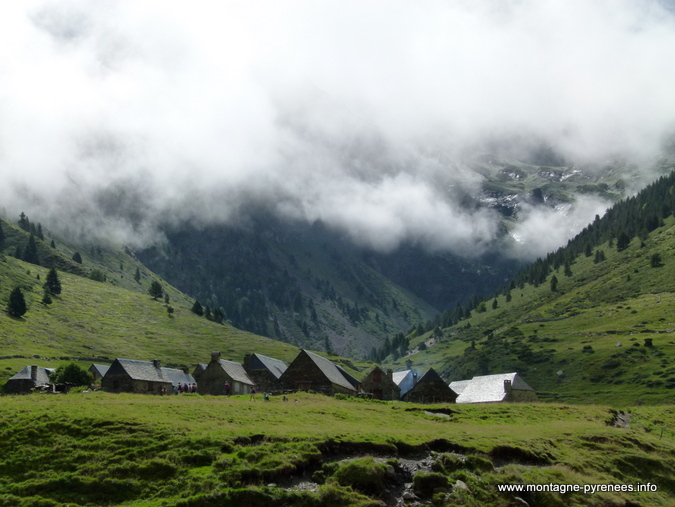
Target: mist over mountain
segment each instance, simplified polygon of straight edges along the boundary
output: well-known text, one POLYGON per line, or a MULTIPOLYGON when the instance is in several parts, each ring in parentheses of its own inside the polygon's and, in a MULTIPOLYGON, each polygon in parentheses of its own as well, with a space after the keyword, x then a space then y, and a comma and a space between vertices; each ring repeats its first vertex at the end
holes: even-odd
POLYGON ((475 256, 495 248, 508 251, 500 239, 511 236, 508 256, 530 259, 560 245, 612 203, 612 196, 591 191, 558 207, 521 200, 516 219, 504 230, 504 204, 485 202, 490 165, 500 171, 516 161, 535 166, 565 167, 591 178, 609 164, 616 170, 629 169, 620 193, 629 195, 659 174, 658 158, 673 129, 675 34, 671 2, 603 1, 440 2, 368 4, 360 2, 294 2, 277 5, 257 1, 186 4, 173 1, 134 3, 41 0, 16 2, 3 6, 0 18, 0 196, 9 216, 24 210, 32 216, 52 217, 52 227, 87 236, 114 237, 141 248, 163 243, 163 229, 187 222, 196 228, 246 225, 263 211, 282 220, 309 225, 318 221, 362 247, 386 254, 405 244, 461 256, 475 256))

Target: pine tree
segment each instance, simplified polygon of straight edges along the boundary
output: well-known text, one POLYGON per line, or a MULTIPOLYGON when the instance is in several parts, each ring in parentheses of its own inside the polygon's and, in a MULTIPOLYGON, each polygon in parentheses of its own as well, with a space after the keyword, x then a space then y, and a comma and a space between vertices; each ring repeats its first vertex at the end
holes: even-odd
POLYGON ((80 264, 82 264, 83 261, 80 253, 76 251, 73 255, 72 258, 72 260, 80 264))
POLYGON ((55 249, 56 247, 54 240, 52 238, 50 245, 50 247, 55 249))
POLYGON ((134 278, 136 282, 140 282, 141 276, 139 268, 137 267, 136 271, 134 275, 134 278))
POLYGON ((616 246, 617 246, 617 251, 622 251, 626 249, 630 244, 630 237, 624 232, 623 232, 618 235, 616 246))
POLYGON ((0 226, 0 247, 2 247, 4 243, 5 237, 3 229, 1 223, 0 226))
POLYGON ((155 300, 163 296, 163 289, 161 284, 157 281, 153 281, 150 286, 148 290, 148 292, 155 300))
POLYGON ((25 299, 23 294, 20 288, 16 287, 10 294, 8 303, 7 307, 7 311, 10 316, 16 317, 20 317, 24 315, 27 311, 27 307, 25 299))
POLYGON ((31 234, 22 254, 21 259, 32 264, 39 265, 39 258, 34 236, 31 234))
POLYGON ((557 277, 554 275, 553 275, 550 281, 550 287, 552 292, 556 292, 557 291, 558 281, 557 277))
POLYGON ((38 223, 37 226, 36 231, 36 235, 40 240, 44 240, 44 235, 42 229, 41 223, 38 223))
POLYGON ((191 309, 192 312, 199 316, 203 316, 204 312, 203 308, 201 304, 198 300, 196 300, 191 309))
POLYGON ((18 224, 23 230, 28 231, 30 230, 30 222, 28 218, 23 211, 22 213, 21 211, 18 223, 18 224))
POLYGON ((60 281, 58 277, 58 273, 53 266, 48 273, 46 279, 45 287, 49 290, 50 294, 56 295, 61 294, 62 289, 60 281))

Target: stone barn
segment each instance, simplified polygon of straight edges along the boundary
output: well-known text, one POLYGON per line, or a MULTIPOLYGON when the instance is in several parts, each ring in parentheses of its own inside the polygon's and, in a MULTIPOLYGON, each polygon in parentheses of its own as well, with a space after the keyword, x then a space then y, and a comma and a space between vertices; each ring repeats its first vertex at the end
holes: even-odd
POLYGON ((428 372, 423 376, 417 382, 403 397, 404 401, 416 403, 454 403, 457 397, 457 395, 432 367, 428 372))
POLYGON ((288 367, 283 361, 259 354, 255 353, 245 356, 243 365, 245 370, 249 376, 255 383, 261 392, 277 392, 281 390, 279 380, 288 367))
POLYGON ((198 363, 192 373, 192 375, 196 382, 198 383, 202 373, 204 372, 208 364, 206 363, 198 363))
POLYGON ((474 376, 471 380, 454 382, 450 384, 451 389, 456 384, 460 392, 456 402, 460 404, 479 403, 512 402, 534 402, 538 401, 538 397, 532 388, 519 376, 517 372, 510 373, 479 376, 474 376), (466 383, 463 387, 461 383, 466 383))
POLYGON ((400 400, 401 388, 393 381, 393 371, 390 369, 385 372, 379 366, 375 366, 364 378, 361 383, 361 391, 371 395, 375 399, 390 401, 400 400))
POLYGON ((255 387, 255 382, 249 376, 241 363, 220 359, 220 352, 213 352, 211 360, 207 365, 199 378, 198 387, 198 392, 202 394, 221 395, 228 394, 226 391, 226 384, 229 384, 230 388, 229 394, 247 394, 255 387))
POLYGON ((50 384, 49 374, 55 369, 41 367, 33 365, 24 367, 7 381, 4 387, 4 392, 8 394, 12 394, 27 393, 38 387, 50 384))
POLYGON ((337 393, 356 395, 359 391, 359 381, 350 375, 343 369, 329 360, 306 350, 301 350, 298 356, 288 367, 280 379, 282 389, 290 391, 314 391, 331 396, 337 393))
POLYGON ((92 375, 94 382, 100 381, 107 372, 110 366, 109 365, 93 364, 87 369, 92 375))
POLYGON ((160 360, 144 361, 116 358, 101 381, 102 389, 109 392, 125 392, 155 394, 160 394, 163 387, 167 393, 171 393, 175 384, 195 384, 194 378, 181 370, 161 367, 160 360))

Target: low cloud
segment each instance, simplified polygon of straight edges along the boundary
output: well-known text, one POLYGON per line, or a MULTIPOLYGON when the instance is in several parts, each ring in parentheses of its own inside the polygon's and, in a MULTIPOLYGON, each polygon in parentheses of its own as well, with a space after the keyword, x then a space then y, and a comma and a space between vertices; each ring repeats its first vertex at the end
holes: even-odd
MULTIPOLYGON (((188 221, 198 224, 240 223, 256 205, 289 220, 322 221, 360 244, 387 251, 405 241, 468 255, 487 249, 498 233, 498 215, 472 204, 483 178, 468 168, 467 161, 496 138, 515 154, 544 143, 571 161, 590 161, 617 154, 644 161, 655 155, 674 124, 675 22, 671 2, 614 0, 560 2, 555 0, 379 2, 195 2, 162 1, 94 3, 84 0, 10 2, 0 14, 0 198, 7 209, 67 224, 73 232, 95 230, 139 245, 159 240, 160 225, 188 221)), ((610 203, 583 199, 567 210, 523 209, 513 235, 524 245, 517 255, 536 255, 544 244, 550 251, 563 243, 610 203), (550 234, 542 240, 542 223, 550 234)))

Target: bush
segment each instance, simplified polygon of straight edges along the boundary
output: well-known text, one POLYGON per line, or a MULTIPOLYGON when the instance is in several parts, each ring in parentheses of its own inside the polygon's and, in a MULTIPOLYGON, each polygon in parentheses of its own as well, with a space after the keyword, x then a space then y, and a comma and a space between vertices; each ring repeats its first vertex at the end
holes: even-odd
POLYGON ((339 466, 331 480, 342 486, 350 486, 356 490, 368 495, 379 494, 384 491, 384 479, 387 468, 385 464, 375 462, 371 456, 365 458, 347 462, 339 466))
POLYGON ((71 362, 66 365, 61 365, 49 376, 53 383, 68 383, 78 385, 89 385, 93 380, 91 374, 85 369, 81 367, 75 362, 71 362))
POLYGON ((449 489, 449 484, 448 479, 443 474, 435 472, 418 472, 413 478, 413 488, 416 494, 423 498, 431 498, 437 488, 449 489))

